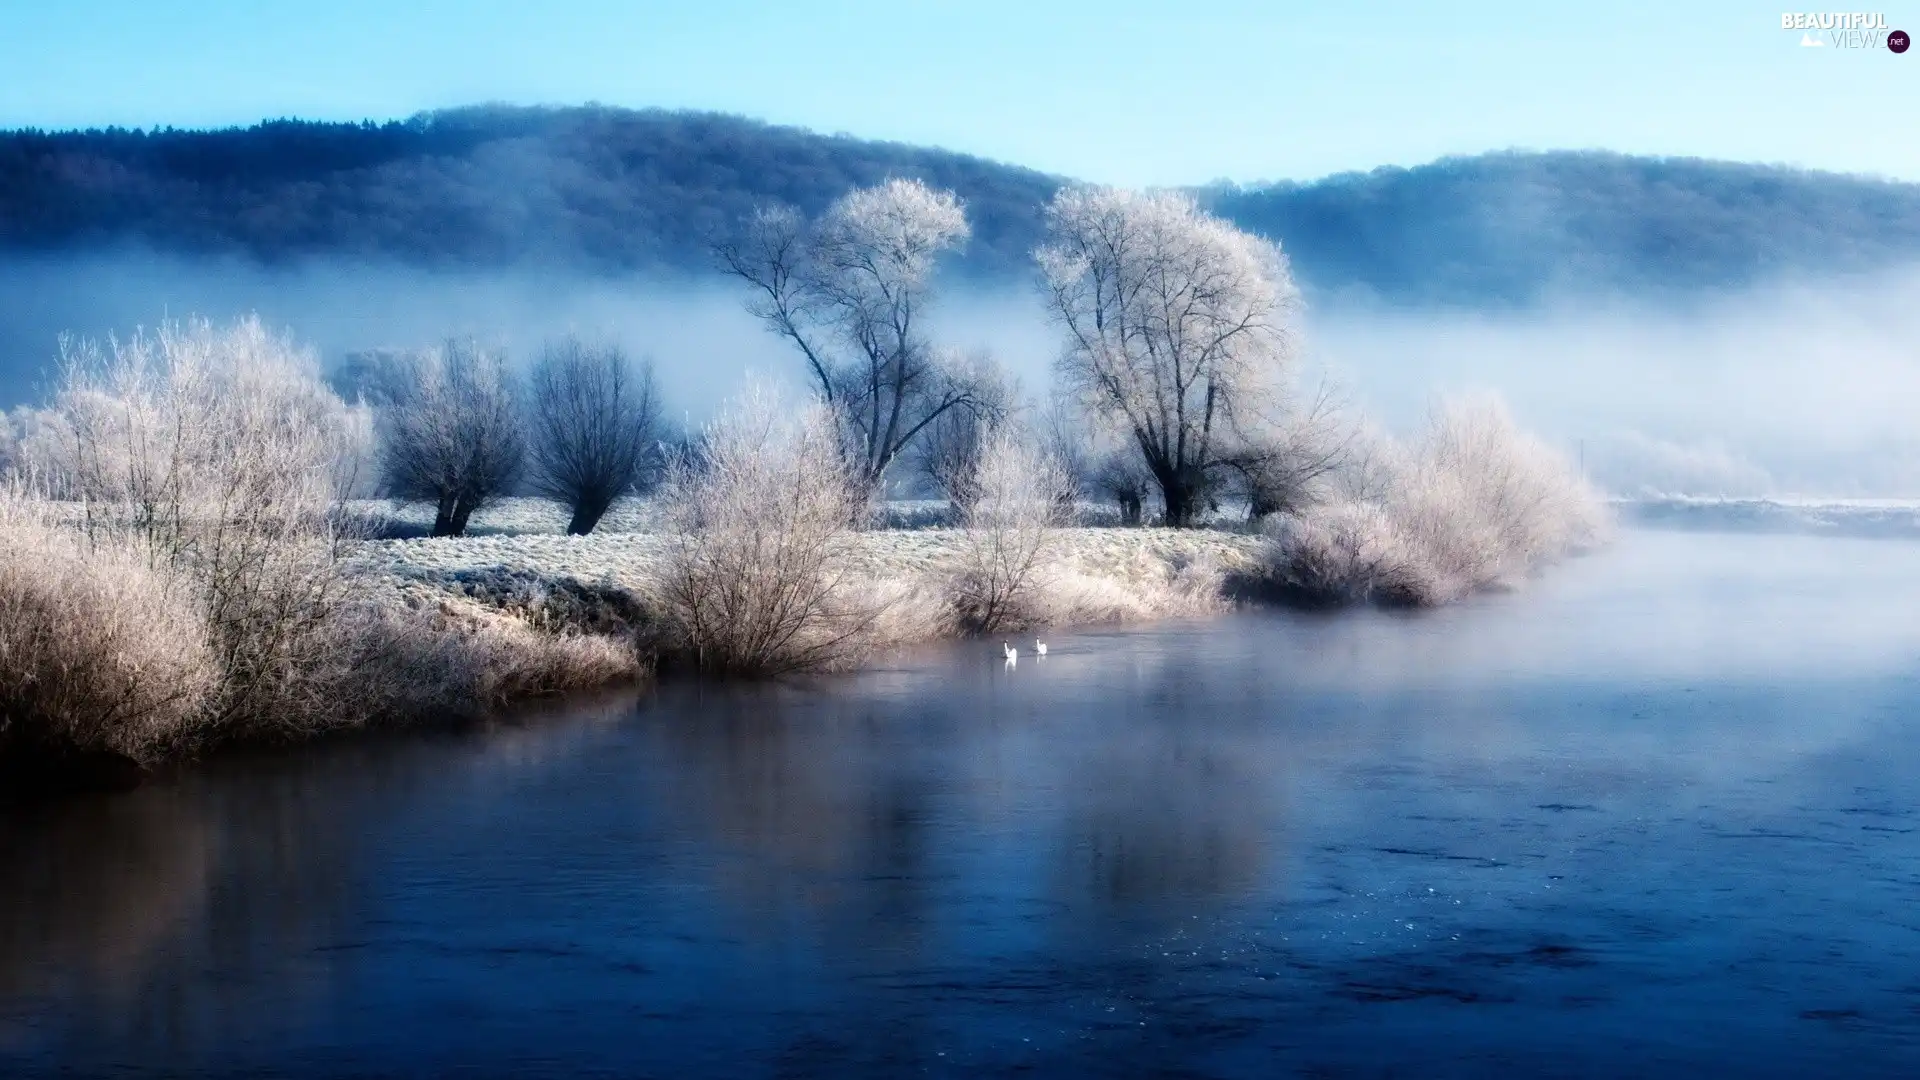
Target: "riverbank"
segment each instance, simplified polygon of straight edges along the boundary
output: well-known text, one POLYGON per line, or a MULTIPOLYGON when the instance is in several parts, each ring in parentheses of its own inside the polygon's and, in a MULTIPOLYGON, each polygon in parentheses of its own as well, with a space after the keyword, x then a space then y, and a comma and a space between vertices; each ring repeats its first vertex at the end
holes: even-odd
POLYGON ((1623 520, 1647 527, 1709 532, 1741 532, 1913 540, 1920 539, 1920 499, 1857 499, 1783 496, 1746 498, 1667 496, 1616 500, 1613 510, 1623 520))
POLYGON ((1222 613, 1242 600, 1313 606, 1435 607, 1523 582, 1549 563, 1604 541, 1605 507, 1556 454, 1515 428, 1498 404, 1448 406, 1417 445, 1378 444, 1290 513, 1275 510, 1257 529, 1091 527, 1028 462, 999 461, 995 481, 945 527, 938 507, 873 508, 846 476, 825 426, 783 427, 763 403, 708 430, 700 459, 677 462, 649 504, 622 507, 588 538, 559 536, 560 508, 522 499, 466 521, 474 537, 420 538, 403 505, 339 502, 343 480, 319 471, 348 459, 323 444, 283 458, 194 457, 199 493, 153 501, 144 471, 97 499, 64 502, 21 489, 8 497, 0 555, 0 697, 6 704, 0 757, 106 752, 148 765, 236 742, 292 742, 337 730, 472 718, 517 702, 635 682, 664 671, 753 676, 852 670, 897 647, 968 636, 1023 642, 1050 630, 1222 613))
MULTIPOLYGON (((839 523, 800 544, 791 524, 758 524, 753 548, 744 532, 675 532, 659 509, 636 501, 617 507, 592 536, 564 535, 565 510, 542 499, 509 499, 474 517, 472 536, 409 537, 418 508, 374 501, 350 505, 330 556, 317 539, 262 553, 245 620, 211 607, 193 564, 153 564, 124 539, 120 555, 83 539, 76 504, 16 499, 4 593, 18 616, 1 636, 16 642, 3 689, 22 705, 0 746, 20 776, 99 775, 127 787, 125 763, 148 767, 232 743, 296 742, 332 731, 468 721, 520 704, 643 683, 666 670, 737 674, 854 670, 905 646, 978 636, 1021 644, 1053 631, 1216 615, 1250 602, 1432 606, 1476 589, 1512 585, 1566 545, 1535 546, 1528 558, 1473 562, 1466 573, 1437 561, 1456 554, 1431 516, 1398 520, 1348 504, 1305 518, 1276 517, 1260 532, 1230 527, 1178 529, 1028 522, 969 530, 940 525, 937 505, 888 505, 882 526, 854 532, 839 523)), ((1092 509, 1067 515, 1075 523, 1101 520, 1092 509)))
MULTIPOLYGON (((469 537, 349 540, 322 576, 328 596, 326 619, 296 629, 309 639, 286 653, 293 665, 267 697, 269 722, 234 718, 216 680, 219 664, 198 641, 222 641, 176 601, 180 582, 134 561, 107 562, 81 545, 70 505, 44 504, 38 519, 12 522, 13 547, 0 562, 15 618, 0 637, 16 641, 8 693, 35 707, 0 730, 0 797, 36 798, 71 790, 121 790, 138 785, 145 769, 232 743, 291 743, 333 731, 470 721, 517 706, 645 683, 686 656, 686 631, 673 617, 670 579, 686 538, 644 528, 654 519, 642 505, 620 507, 609 531, 581 537, 563 535, 561 509, 542 500, 516 499, 497 507, 469 537), (64 680, 35 678, 57 668, 64 680)), ((1215 614, 1231 609, 1230 582, 1255 572, 1267 537, 1227 531, 1086 527, 1048 529, 1001 632, 1026 637, 1049 630, 1215 614)), ((847 532, 836 540, 835 570, 868 618, 810 668, 850 670, 904 647, 977 633, 956 603, 956 586, 981 538, 954 527, 847 532)), ((356 516, 408 510, 362 504, 356 516)))
MULTIPOLYGON (((538 637, 621 639, 643 654, 659 653, 668 644, 653 637, 675 538, 662 532, 612 531, 578 538, 554 532, 510 532, 500 527, 507 521, 536 522, 559 513, 518 500, 491 518, 492 529, 475 536, 362 541, 349 550, 346 561, 352 575, 386 606, 512 626, 538 637)), ((1257 572, 1267 537, 1223 531, 1079 526, 1051 530, 1042 543, 1021 630, 1129 623, 1218 613, 1231 609, 1230 582, 1257 572)), ((868 655, 888 648, 965 635, 948 603, 948 582, 966 555, 971 536, 961 528, 878 529, 847 536, 846 564, 865 590, 887 597, 878 624, 859 652, 868 655)), ((644 516, 630 510, 623 522, 640 522, 644 516)))

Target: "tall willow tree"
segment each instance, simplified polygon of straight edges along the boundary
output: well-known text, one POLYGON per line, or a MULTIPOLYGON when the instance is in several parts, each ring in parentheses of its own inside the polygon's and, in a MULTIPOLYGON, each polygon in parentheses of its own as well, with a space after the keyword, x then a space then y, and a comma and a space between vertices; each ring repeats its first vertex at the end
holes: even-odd
POLYGON ((933 189, 916 180, 896 179, 848 193, 813 222, 787 207, 764 207, 751 218, 742 236, 719 249, 726 268, 754 288, 749 310, 804 355, 816 394, 834 418, 846 462, 869 489, 879 486, 893 462, 932 424, 951 411, 980 408, 982 397, 964 369, 932 346, 922 318, 932 298, 932 275, 938 257, 963 245, 970 234, 963 207, 953 192, 933 189))
POLYGON ((1050 312, 1066 333, 1060 372, 1086 409, 1127 436, 1162 495, 1166 525, 1194 524, 1212 488, 1279 435, 1285 424, 1284 390, 1291 367, 1299 294, 1279 246, 1208 215, 1182 194, 1095 188, 1062 189, 1047 209, 1048 241, 1036 253, 1050 312))

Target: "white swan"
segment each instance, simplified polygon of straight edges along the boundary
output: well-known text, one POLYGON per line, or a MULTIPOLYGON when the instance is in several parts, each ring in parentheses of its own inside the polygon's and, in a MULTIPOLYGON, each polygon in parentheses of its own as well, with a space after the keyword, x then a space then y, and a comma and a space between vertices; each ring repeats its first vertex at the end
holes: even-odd
POLYGON ((1018 650, 1009 643, 1003 641, 1003 655, 1008 663, 1012 663, 1017 662, 1018 656, 1018 650))
POLYGON ((1035 639, 1034 650, 1037 657, 1044 657, 1047 655, 1047 646, 1045 642, 1035 639))

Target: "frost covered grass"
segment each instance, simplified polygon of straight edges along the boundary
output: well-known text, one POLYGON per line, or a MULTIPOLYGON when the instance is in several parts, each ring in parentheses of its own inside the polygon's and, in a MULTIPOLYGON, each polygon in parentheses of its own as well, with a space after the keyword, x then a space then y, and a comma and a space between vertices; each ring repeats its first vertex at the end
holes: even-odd
MULTIPOLYGON (((538 535, 371 541, 359 544, 350 559, 357 568, 414 607, 430 609, 444 602, 466 610, 520 611, 528 592, 590 593, 630 598, 630 618, 647 621, 648 598, 658 595, 676 541, 661 533, 598 533, 585 537, 538 535)), ((1256 573, 1265 538, 1226 531, 1063 527, 1051 531, 1045 578, 1024 603, 1020 627, 1099 625, 1211 614, 1228 609, 1230 581, 1256 573)), ((854 654, 968 633, 947 597, 956 568, 966 565, 971 536, 958 528, 850 532, 841 555, 846 571, 880 599, 885 610, 854 654)))
POLYGON ((697 451, 674 465, 655 505, 633 516, 643 530, 563 537, 550 510, 542 533, 364 542, 352 560, 362 577, 386 582, 414 608, 449 603, 525 613, 529 589, 544 596, 593 597, 667 665, 718 673, 763 674, 850 667, 878 650, 942 637, 1202 614, 1227 607, 1228 582, 1254 574, 1261 537, 1222 531, 1121 529, 1072 526, 1066 478, 1038 447, 1008 435, 994 437, 974 467, 974 498, 959 512, 959 526, 875 530, 861 483, 835 452, 831 417, 817 409, 789 418, 768 398, 749 394, 706 431, 697 451))
POLYGON ((103 749, 139 760, 151 760, 189 738, 218 684, 218 667, 203 618, 171 593, 167 579, 152 570, 139 548, 128 543, 87 544, 79 532, 44 513, 39 505, 12 492, 0 498, 0 737, 15 747, 103 749))
MULTIPOLYGON (((661 533, 595 533, 589 536, 535 535, 368 541, 356 545, 348 559, 358 570, 384 580, 386 588, 403 594, 463 596, 485 602, 538 581, 560 588, 611 588, 643 597, 657 587, 671 540, 661 533)), ((1220 581, 1228 572, 1252 570, 1267 541, 1259 535, 1206 530, 1134 529, 1076 526, 1055 529, 1052 550, 1057 573, 1074 580, 1063 591, 1139 592, 1133 602, 1077 600, 1061 605, 1062 612, 1111 610, 1114 619, 1154 617, 1162 601, 1173 604, 1167 614, 1186 615, 1220 608, 1218 597, 1197 607, 1184 598, 1195 581, 1220 581)), ((936 579, 958 559, 967 540, 963 530, 948 528, 854 532, 848 543, 847 559, 865 575, 910 582, 936 579)))
MULTIPOLYGON (((571 512, 557 500, 534 496, 510 496, 491 501, 474 512, 465 531, 465 537, 545 535, 565 535, 571 512)), ((347 504, 352 514, 368 523, 368 534, 383 539, 429 538, 436 514, 433 503, 382 499, 354 499, 347 504)), ((628 533, 651 530, 653 507, 641 499, 629 498, 615 501, 596 526, 594 533, 628 533)))

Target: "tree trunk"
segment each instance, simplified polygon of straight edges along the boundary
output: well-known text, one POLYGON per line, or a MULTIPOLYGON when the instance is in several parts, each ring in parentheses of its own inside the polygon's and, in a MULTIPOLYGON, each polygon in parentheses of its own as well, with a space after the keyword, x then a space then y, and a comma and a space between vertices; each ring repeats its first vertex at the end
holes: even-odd
POLYGON ((463 536, 467 527, 469 520, 476 507, 473 501, 463 497, 455 500, 451 516, 449 531, 439 535, 456 536, 463 536))
POLYGON ((436 515, 431 535, 437 537, 456 535, 453 519, 456 501, 452 495, 441 495, 436 508, 436 515))
POLYGON ((1178 474, 1170 474, 1159 478, 1163 495, 1164 513, 1163 524, 1169 527, 1183 528, 1193 524, 1199 512, 1202 496, 1199 486, 1190 482, 1188 477, 1178 474))
POLYGON ((566 530, 568 535, 581 536, 590 534, 609 507, 610 500, 592 498, 581 501, 575 508, 566 530))

